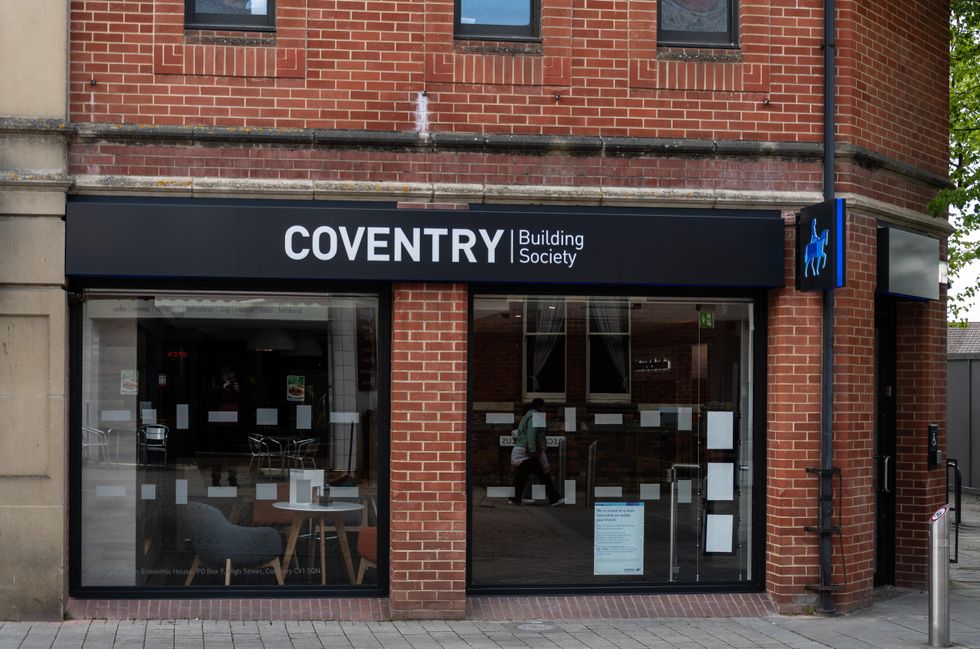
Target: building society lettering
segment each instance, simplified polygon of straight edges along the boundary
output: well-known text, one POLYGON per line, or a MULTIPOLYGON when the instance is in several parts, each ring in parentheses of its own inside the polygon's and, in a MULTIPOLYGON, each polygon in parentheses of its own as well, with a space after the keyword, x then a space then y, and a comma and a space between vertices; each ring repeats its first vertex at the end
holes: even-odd
POLYGON ((386 262, 427 262, 438 263, 446 259, 454 263, 497 263, 499 245, 508 233, 510 263, 525 264, 555 264, 572 268, 585 243, 584 235, 555 230, 496 229, 438 228, 429 227, 413 228, 359 226, 355 228, 320 226, 312 230, 300 225, 292 225, 286 229, 284 239, 285 254, 291 259, 299 261, 308 258, 311 254, 319 261, 329 261, 341 256, 349 261, 386 262))

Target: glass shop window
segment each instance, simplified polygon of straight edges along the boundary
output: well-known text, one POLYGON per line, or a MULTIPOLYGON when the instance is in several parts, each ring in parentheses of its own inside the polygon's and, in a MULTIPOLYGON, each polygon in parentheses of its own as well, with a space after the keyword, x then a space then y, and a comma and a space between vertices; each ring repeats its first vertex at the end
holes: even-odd
POLYGON ((256 31, 275 31, 275 0, 185 0, 185 26, 192 29, 210 29, 256 31))
POLYGON ((473 588, 670 586, 700 584, 735 585, 761 581, 762 575, 754 573, 754 556, 762 530, 752 529, 758 499, 753 429, 753 304, 751 300, 667 299, 639 296, 537 296, 478 294, 473 297, 470 370, 472 374, 470 429, 471 583, 473 588), (559 354, 562 380, 540 384, 550 389, 528 394, 527 379, 551 361, 532 364, 533 350, 546 347, 533 338, 548 337, 549 355, 559 354), (514 451, 520 440, 532 435, 545 452, 514 451))
POLYGON ((210 586, 257 587, 378 585, 378 296, 372 295, 159 294, 147 296, 89 294, 82 306, 80 421, 74 429, 81 438, 80 516, 80 586, 193 589, 210 586))
POLYGON ((738 47, 738 9, 736 0, 658 0, 658 45, 667 46, 718 48, 720 47, 738 47))
POLYGON ((539 35, 540 0, 455 0, 454 34, 456 38, 467 39, 502 40, 535 40, 539 35))

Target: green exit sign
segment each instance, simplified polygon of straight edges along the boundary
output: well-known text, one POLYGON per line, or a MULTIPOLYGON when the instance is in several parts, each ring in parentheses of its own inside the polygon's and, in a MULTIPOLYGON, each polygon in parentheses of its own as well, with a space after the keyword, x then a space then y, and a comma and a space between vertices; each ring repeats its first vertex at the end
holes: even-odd
POLYGON ((700 328, 705 329, 713 329, 715 325, 714 315, 712 312, 704 311, 699 312, 699 322, 700 328))

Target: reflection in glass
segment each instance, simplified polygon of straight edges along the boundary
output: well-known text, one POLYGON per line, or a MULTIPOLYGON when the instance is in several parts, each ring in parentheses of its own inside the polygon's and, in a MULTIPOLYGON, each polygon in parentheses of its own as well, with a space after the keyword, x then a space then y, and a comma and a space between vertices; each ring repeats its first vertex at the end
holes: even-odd
POLYGON ((753 581, 753 556, 752 303, 747 300, 672 300, 643 297, 478 295, 473 298, 471 430, 472 586, 562 586, 724 584, 753 581), (512 424, 496 424, 485 412, 499 412, 510 403, 517 422, 534 396, 543 396, 547 462, 554 485, 564 492, 565 504, 549 507, 540 489, 528 488, 519 507, 505 504, 515 471, 509 442, 512 424), (624 526, 624 543, 642 542, 642 550, 617 564, 607 532, 597 547, 594 503, 643 503, 640 529, 624 526), (535 370, 533 351, 539 345, 552 347, 556 360, 545 384, 539 372, 537 384, 520 374, 535 370), (536 385, 549 388, 540 395, 530 391, 536 385), (633 562, 642 554, 640 571, 633 562))
MULTIPOLYGON (((82 384, 81 565, 81 586, 188 587, 230 584, 242 587, 288 585, 352 585, 359 559, 375 560, 356 551, 360 534, 374 535, 377 524, 377 296, 363 295, 278 297, 267 295, 161 294, 150 297, 92 294, 83 305, 81 364, 82 384), (317 495, 346 509, 301 519, 295 511, 276 505, 290 500, 290 470, 317 470, 329 487, 317 495), (318 536, 305 533, 322 520, 327 529, 324 562, 319 562, 318 536), (100 447, 85 448, 85 441, 99 441, 100 447)), ((377 570, 368 570, 363 584, 378 584, 377 570)))
POLYGON ((259 15, 264 16, 268 14, 267 0, 195 0, 194 7, 194 11, 202 13, 228 14, 235 15, 259 15))
POLYGON ((696 32, 727 33, 729 26, 730 0, 661 0, 659 8, 660 14, 658 19, 662 30, 696 32))
POLYGON ((531 19, 531 11, 530 0, 460 0, 460 15, 459 20, 461 24, 484 25, 524 26, 530 25, 531 19))

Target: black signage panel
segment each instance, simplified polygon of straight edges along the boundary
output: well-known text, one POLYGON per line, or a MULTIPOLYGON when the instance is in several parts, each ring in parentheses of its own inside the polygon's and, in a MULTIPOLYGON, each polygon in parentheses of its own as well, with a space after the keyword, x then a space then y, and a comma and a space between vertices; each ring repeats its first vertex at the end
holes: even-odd
POLYGON ((845 278, 845 199, 836 199, 803 208, 800 213, 797 221, 796 276, 798 290, 807 291, 828 290, 844 286, 845 278))
POLYGON ((608 284, 740 287, 781 287, 783 283, 783 225, 778 211, 632 209, 474 205, 468 210, 397 209, 393 204, 248 201, 164 200, 75 198, 68 202, 66 274, 81 277, 235 278, 608 284))

